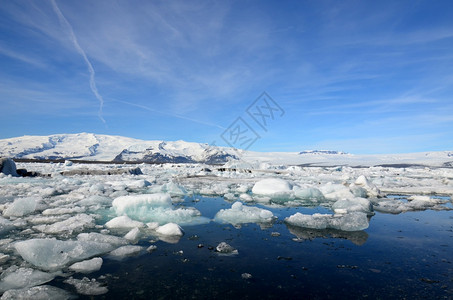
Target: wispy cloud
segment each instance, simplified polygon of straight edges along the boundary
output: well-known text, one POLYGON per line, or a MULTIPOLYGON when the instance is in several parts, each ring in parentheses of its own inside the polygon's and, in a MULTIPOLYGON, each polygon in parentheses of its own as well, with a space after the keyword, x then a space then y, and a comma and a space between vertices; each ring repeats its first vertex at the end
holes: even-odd
POLYGON ((99 93, 96 85, 95 76, 95 71, 92 65, 85 52, 81 47, 79 43, 71 25, 62 13, 57 4, 55 0, 51 0, 52 5, 54 10, 58 17, 62 25, 66 27, 70 35, 72 43, 73 43, 75 48, 80 54, 83 58, 88 68, 90 74, 90 78, 89 82, 91 90, 99 102, 99 107, 98 116, 101 121, 105 124, 106 122, 102 116, 102 112, 104 101, 102 97, 99 93))

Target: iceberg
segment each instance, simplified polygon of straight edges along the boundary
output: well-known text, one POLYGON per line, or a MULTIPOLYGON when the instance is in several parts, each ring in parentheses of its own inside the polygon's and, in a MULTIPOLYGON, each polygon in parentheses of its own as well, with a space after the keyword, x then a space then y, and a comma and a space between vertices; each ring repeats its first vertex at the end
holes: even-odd
POLYGON ((173 223, 169 223, 162 226, 159 226, 156 230, 157 233, 161 235, 170 236, 182 236, 184 235, 184 231, 182 229, 178 224, 173 223))

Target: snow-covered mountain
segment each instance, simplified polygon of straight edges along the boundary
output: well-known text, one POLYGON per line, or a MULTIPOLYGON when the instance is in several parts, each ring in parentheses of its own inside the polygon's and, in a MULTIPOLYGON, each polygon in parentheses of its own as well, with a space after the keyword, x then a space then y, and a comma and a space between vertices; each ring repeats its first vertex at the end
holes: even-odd
POLYGON ((6 157, 28 159, 72 159, 92 161, 107 161, 124 162, 128 161, 143 162, 199 163, 220 164, 230 161, 229 166, 239 168, 260 168, 266 164, 277 165, 334 166, 344 165, 349 166, 405 166, 414 165, 444 167, 453 167, 453 151, 448 151, 398 154, 358 155, 343 152, 327 150, 308 150, 300 152, 256 152, 182 141, 148 141, 118 136, 103 135, 88 133, 80 133, 78 134, 61 134, 46 136, 25 136, 0 140, 0 157, 6 157))
POLYGON ((77 134, 61 134, 46 136, 26 136, 0 140, 0 157, 8 157, 26 159, 73 159, 95 161, 114 161, 118 162, 125 161, 155 162, 164 163, 162 162, 187 163, 197 162, 208 163, 223 163, 230 159, 235 159, 234 150, 205 144, 193 143, 182 141, 169 142, 161 141, 147 141, 118 136, 101 135, 89 133, 81 133, 77 134))

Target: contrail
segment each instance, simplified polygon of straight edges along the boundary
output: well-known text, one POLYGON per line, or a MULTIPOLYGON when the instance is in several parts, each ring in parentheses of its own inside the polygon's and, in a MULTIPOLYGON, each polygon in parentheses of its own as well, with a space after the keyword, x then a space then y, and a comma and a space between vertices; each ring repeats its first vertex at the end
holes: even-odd
POLYGON ((88 68, 90 75, 90 87, 92 91, 95 96, 99 101, 100 105, 98 113, 98 116, 105 125, 106 122, 102 116, 102 111, 104 103, 103 97, 100 95, 96 86, 95 77, 95 73, 94 69, 85 52, 81 47, 76 37, 71 25, 62 13, 57 4, 55 0, 51 0, 52 5, 55 12, 58 16, 60 23, 68 28, 70 35, 72 41, 76 49, 80 54, 83 58, 88 68))

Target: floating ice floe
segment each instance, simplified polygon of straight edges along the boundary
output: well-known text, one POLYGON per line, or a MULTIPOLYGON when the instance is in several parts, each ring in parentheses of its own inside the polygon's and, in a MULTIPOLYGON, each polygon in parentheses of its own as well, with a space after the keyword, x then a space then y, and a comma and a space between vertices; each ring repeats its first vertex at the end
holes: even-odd
POLYGON ((16 289, 8 290, 2 295, 1 300, 26 300, 30 299, 43 300, 63 300, 76 299, 77 297, 69 292, 59 288, 53 286, 47 285, 40 285, 42 286, 37 286, 29 288, 16 289))
POLYGON ((16 217, 21 217, 30 214, 34 212, 37 206, 37 201, 38 203, 41 199, 37 197, 27 197, 25 198, 18 198, 14 200, 14 202, 9 205, 7 209, 3 211, 3 215, 9 217, 13 216, 16 217))
POLYGON ((294 194, 296 198, 297 199, 315 201, 321 201, 325 199, 324 195, 323 194, 319 189, 312 187, 305 187, 305 188, 297 186, 294 186, 293 189, 294 194))
POLYGON ((91 228, 95 226, 95 221, 93 217, 89 215, 83 214, 78 214, 66 220, 58 222, 48 225, 37 225, 33 227, 35 229, 45 233, 52 234, 56 234, 67 233, 71 234, 74 232, 79 232, 87 228, 91 228))
POLYGON ((447 200, 439 199, 426 196, 415 195, 410 197, 409 197, 404 201, 399 199, 389 198, 382 198, 375 201, 374 205, 374 209, 379 212, 385 213, 398 214, 403 212, 414 211, 420 211, 429 209, 434 210, 453 210, 444 204, 450 202, 447 200))
POLYGON ((291 193, 292 189, 292 185, 285 180, 278 178, 266 178, 268 179, 263 179, 255 183, 252 189, 252 193, 258 195, 262 195, 282 197, 291 193))
POLYGON ((352 190, 357 187, 363 188, 366 192, 368 197, 377 197, 381 196, 381 193, 379 189, 376 185, 369 181, 369 180, 366 176, 362 175, 360 175, 353 184, 349 185, 352 190))
POLYGON ((184 231, 182 229, 178 224, 172 223, 167 223, 166 225, 160 226, 156 229, 156 232, 161 235, 168 236, 182 236, 184 235, 184 231))
POLYGON ((366 229, 369 225, 367 214, 362 212, 353 212, 351 213, 334 215, 326 214, 321 214, 317 213, 312 215, 308 215, 299 213, 294 214, 289 217, 285 218, 285 222, 290 225, 302 227, 306 228, 319 229, 336 229, 346 231, 357 231, 366 229))
POLYGON ((129 256, 134 256, 140 254, 144 248, 145 247, 139 246, 131 245, 127 245, 118 248, 110 252, 109 255, 117 259, 122 259, 129 256))
POLYGON ((218 244, 216 248, 216 251, 222 254, 238 254, 238 250, 232 247, 232 246, 225 242, 222 242, 218 244))
POLYGON ((102 295, 108 292, 108 288, 104 286, 95 279, 94 278, 90 280, 89 278, 85 277, 82 279, 76 279, 72 277, 71 277, 63 282, 74 286, 79 294, 90 296, 102 295))
POLYGON ((36 286, 50 281, 54 279, 56 275, 30 268, 20 268, 16 266, 11 266, 3 272, 0 276, 0 293, 4 292, 11 289, 15 289, 26 288, 36 286))
POLYGON ((180 224, 198 224, 210 222, 207 218, 201 217, 201 213, 196 209, 191 207, 187 208, 174 208, 169 194, 158 193, 156 194, 144 194, 123 196, 115 199, 112 203, 112 206, 117 214, 118 215, 126 215, 132 219, 144 222, 157 222, 160 224, 164 224, 172 222, 180 224))
POLYGON ((74 271, 80 273, 85 273, 83 274, 91 273, 97 271, 101 268, 103 263, 103 259, 99 257, 94 257, 96 258, 75 263, 68 267, 72 271, 74 271))
POLYGON ((133 220, 127 216, 126 215, 122 216, 116 217, 112 219, 105 224, 105 227, 110 228, 140 228, 145 227, 145 224, 141 222, 133 220))
POLYGON ((225 223, 237 224, 250 223, 262 223, 271 222, 275 218, 272 212, 268 210, 256 207, 252 207, 244 205, 240 202, 236 202, 232 204, 231 209, 222 209, 215 215, 214 220, 218 222, 225 223))
POLYGON ((367 199, 355 197, 356 198, 348 199, 344 199, 336 201, 332 206, 333 211, 338 214, 343 214, 353 212, 363 212, 369 215, 373 215, 373 207, 370 201, 367 199))
POLYGON ((84 260, 91 257, 106 253, 116 248, 113 244, 88 241, 72 241, 74 240, 63 241, 55 239, 28 239, 28 240, 16 242, 14 247, 24 260, 41 269, 51 271, 63 269, 68 264, 84 260))

